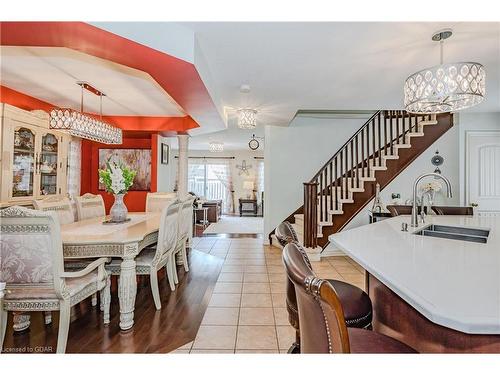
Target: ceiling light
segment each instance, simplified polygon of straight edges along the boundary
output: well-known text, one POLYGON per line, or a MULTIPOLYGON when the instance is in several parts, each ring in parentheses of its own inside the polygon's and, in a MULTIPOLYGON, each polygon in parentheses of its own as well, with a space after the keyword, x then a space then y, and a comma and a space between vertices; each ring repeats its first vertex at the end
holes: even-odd
POLYGON ((224 148, 224 146, 223 142, 213 141, 209 143, 209 151, 212 152, 223 152, 224 148))
POLYGON ((49 128, 54 129, 64 130, 74 136, 91 140, 106 144, 122 144, 122 130, 119 128, 102 121, 102 98, 105 94, 84 82, 76 82, 81 88, 81 102, 80 111, 76 111, 71 109, 53 109, 50 114, 49 128), (100 120, 83 113, 83 88, 89 91, 100 97, 100 120))
POLYGON ((238 127, 242 129, 254 129, 256 126, 256 118, 257 112, 255 109, 245 108, 244 109, 240 109, 236 112, 238 112, 238 127))
POLYGON ((432 36, 432 40, 440 42, 440 65, 425 69, 410 75, 406 80, 404 86, 404 104, 407 111, 413 113, 439 113, 456 111, 474 106, 480 103, 484 100, 485 92, 485 81, 486 77, 484 68, 480 63, 474 62, 460 62, 443 64, 443 48, 444 40, 450 37, 453 32, 449 29, 437 32, 432 36))

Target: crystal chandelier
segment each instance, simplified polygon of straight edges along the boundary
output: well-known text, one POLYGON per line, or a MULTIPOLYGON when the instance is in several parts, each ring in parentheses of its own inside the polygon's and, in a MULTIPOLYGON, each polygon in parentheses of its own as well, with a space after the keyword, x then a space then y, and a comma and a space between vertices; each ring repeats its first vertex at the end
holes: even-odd
POLYGON ((84 82, 76 82, 81 88, 81 106, 79 112, 71 109, 53 109, 50 113, 50 118, 49 125, 51 129, 58 129, 68 131, 71 135, 106 144, 122 144, 122 130, 119 128, 102 121, 102 97, 106 95, 84 82), (83 89, 85 88, 100 97, 100 120, 83 113, 83 89))
POLYGON ((221 142, 215 141, 213 141, 209 143, 209 151, 212 152, 223 152, 224 148, 224 144, 221 142))
POLYGON ((257 111, 253 109, 247 108, 243 108, 245 109, 240 109, 236 112, 238 112, 238 127, 242 129, 254 129, 256 126, 256 119, 257 111))
POLYGON ((456 111, 474 106, 480 103, 484 100, 485 92, 485 81, 486 77, 484 68, 480 63, 474 62, 460 62, 443 64, 443 48, 444 40, 450 37, 453 32, 449 29, 437 32, 432 36, 432 40, 440 42, 440 65, 425 69, 410 75, 406 80, 404 86, 404 104, 407 111, 413 113, 439 113, 456 111))

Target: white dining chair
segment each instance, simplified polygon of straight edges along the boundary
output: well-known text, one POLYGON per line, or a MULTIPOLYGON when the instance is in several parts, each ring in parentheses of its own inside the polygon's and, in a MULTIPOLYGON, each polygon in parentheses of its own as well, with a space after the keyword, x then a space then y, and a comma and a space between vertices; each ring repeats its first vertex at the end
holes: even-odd
POLYGON ((64 270, 63 250, 59 220, 56 212, 49 210, 44 212, 16 206, 0 210, 1 227, 0 252, 0 283, 6 283, 3 300, 0 306, 0 351, 4 342, 8 312, 59 311, 59 329, 56 353, 65 353, 70 321, 70 308, 99 291, 101 292, 101 302, 104 324, 109 324, 110 318, 109 310, 111 298, 110 291, 110 278, 104 267, 107 258, 99 258, 78 272, 68 272, 64 270))
POLYGON ((89 193, 83 195, 75 198, 76 206, 78 221, 96 217, 105 216, 105 207, 104 202, 102 196, 98 194, 96 195, 89 193))
POLYGON ((68 224, 74 222, 75 218, 72 206, 70 201, 68 198, 54 197, 49 197, 33 201, 33 205, 36 210, 47 211, 51 211, 56 213, 58 217, 59 224, 68 224))
MULTIPOLYGON (((156 309, 161 309, 161 305, 157 273, 161 268, 165 267, 171 290, 175 290, 175 282, 174 278, 175 264, 174 252, 177 244, 178 230, 178 223, 181 203, 176 200, 169 203, 161 212, 160 224, 157 245, 143 249, 135 259, 136 263, 136 273, 139 275, 149 275, 151 288, 156 309)), ((114 260, 105 267, 114 275, 120 275, 120 260, 114 260)))
POLYGON ((170 203, 177 199, 177 193, 173 192, 148 192, 146 196, 146 212, 159 212, 170 203))
MULTIPOLYGON (((193 203, 195 199, 193 196, 190 195, 182 201, 182 206, 180 210, 179 227, 179 232, 177 242, 177 244, 174 255, 180 254, 185 271, 185 272, 189 272, 189 268, 187 256, 187 245, 188 241, 191 241, 193 228, 193 203)), ((174 263, 174 275, 175 283, 178 283, 178 277, 175 265, 174 263)))

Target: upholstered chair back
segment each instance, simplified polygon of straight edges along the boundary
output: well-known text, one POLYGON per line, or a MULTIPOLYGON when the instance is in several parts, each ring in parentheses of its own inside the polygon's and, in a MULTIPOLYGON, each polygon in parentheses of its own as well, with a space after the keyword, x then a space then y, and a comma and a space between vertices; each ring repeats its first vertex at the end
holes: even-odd
POLYGON ((146 212, 160 212, 170 203, 177 199, 177 194, 173 192, 153 192, 155 193, 148 192, 146 198, 146 212))
POLYGON ((193 212, 193 207, 194 197, 188 196, 182 202, 181 213, 181 217, 179 223, 179 239, 183 239, 189 237, 192 230, 193 212))
POLYGON ((157 246, 155 257, 155 262, 159 262, 165 255, 174 251, 177 244, 180 215, 181 202, 177 200, 173 200, 162 210, 161 215, 157 246))
POLYGON ((70 200, 67 198, 53 197, 49 197, 41 200, 34 200, 33 203, 35 209, 43 211, 52 211, 56 213, 58 217, 60 224, 66 224, 74 222, 75 220, 73 209, 70 200))
POLYGON ((101 195, 95 195, 88 193, 75 198, 78 221, 101 216, 105 216, 105 207, 103 199, 101 195))
POLYGON ((63 264, 62 245, 60 233, 60 226, 56 212, 50 210, 46 211, 34 210, 18 206, 14 206, 0 210, 1 232, 0 241, 1 245, 0 262, 0 280, 7 283, 7 292, 22 288, 24 293, 32 287, 35 299, 42 292, 49 295, 60 297, 64 289, 64 281, 60 277, 64 268, 63 264))
POLYGON ((329 283, 314 276, 313 272, 303 256, 301 248, 294 243, 290 243, 284 247, 283 257, 287 274, 295 287, 300 325, 301 339, 300 345, 302 353, 340 353, 349 352, 349 342, 343 312, 337 295, 329 283), (328 296, 329 302, 323 300, 321 294, 322 290, 328 296))
POLYGON ((288 221, 284 221, 276 228, 275 233, 277 239, 280 244, 284 247, 287 243, 292 242, 298 242, 298 236, 296 232, 292 226, 288 221))

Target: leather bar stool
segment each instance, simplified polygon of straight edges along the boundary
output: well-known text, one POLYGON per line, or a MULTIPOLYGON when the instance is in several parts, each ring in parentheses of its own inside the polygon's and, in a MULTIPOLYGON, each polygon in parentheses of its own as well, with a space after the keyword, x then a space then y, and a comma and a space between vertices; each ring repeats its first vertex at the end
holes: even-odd
POLYGON ((468 207, 446 206, 431 206, 432 210, 438 215, 468 215, 472 216, 473 214, 473 209, 472 207, 468 207))
POLYGON ((344 319, 345 313, 342 302, 335 286, 326 280, 316 278, 312 272, 298 245, 294 243, 290 243, 284 247, 283 257, 287 273, 296 290, 296 296, 299 320, 301 329, 300 344, 301 353, 313 353, 317 354, 326 353, 416 353, 412 348, 392 338, 370 330, 348 327, 344 319))
MULTIPOLYGON (((330 279, 326 281, 331 283, 337 291, 343 307, 345 322, 348 327, 367 328, 371 328, 372 314, 372 304, 368 295, 361 289, 355 286, 339 280, 330 279)), ((300 328, 295 289, 289 275, 287 283, 286 304, 290 324, 296 329, 296 342, 289 348, 289 353, 300 353, 300 328)), ((298 238, 296 233, 291 224, 285 221, 276 228, 275 234, 279 242, 284 246, 289 243, 295 244, 302 255, 312 274, 312 268, 306 252, 298 242, 298 238)))
MULTIPOLYGON (((392 217, 393 217, 401 215, 411 215, 412 211, 412 206, 410 205, 387 205, 386 207, 387 209, 390 213, 392 217)), ((420 214, 421 210, 421 206, 418 206, 418 214, 420 214)), ((424 207, 424 213, 428 214, 427 213, 427 207, 424 207)))

